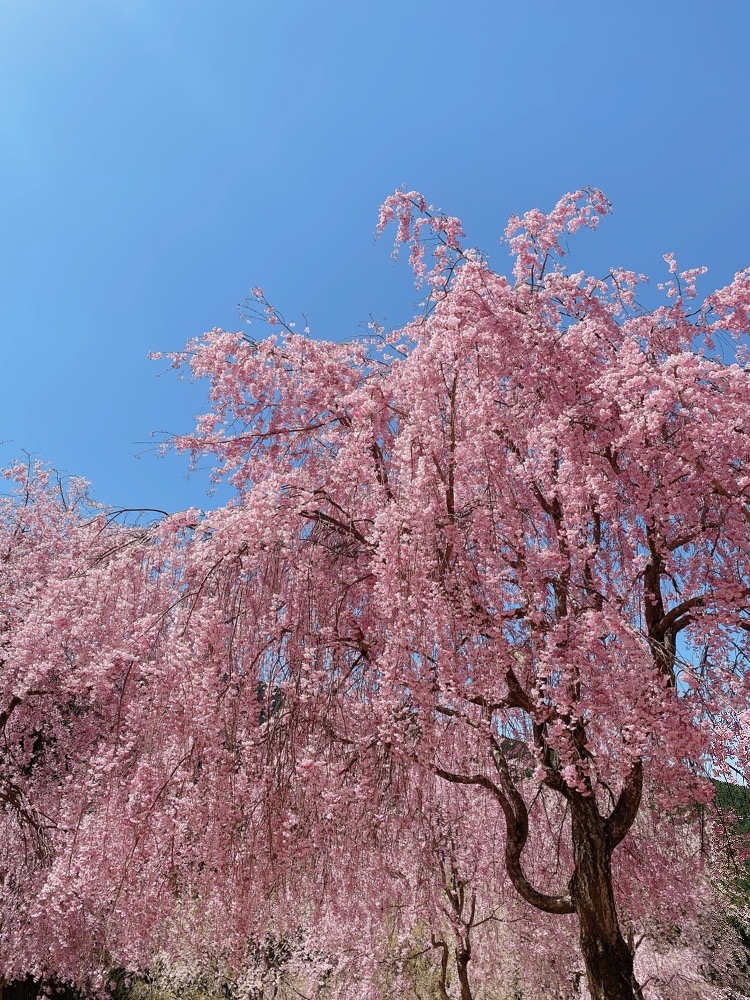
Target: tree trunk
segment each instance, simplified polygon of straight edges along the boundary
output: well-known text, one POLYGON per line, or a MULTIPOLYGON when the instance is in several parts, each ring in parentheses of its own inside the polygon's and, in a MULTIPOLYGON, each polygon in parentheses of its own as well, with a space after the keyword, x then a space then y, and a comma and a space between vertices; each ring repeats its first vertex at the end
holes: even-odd
POLYGON ((468 965, 471 955, 471 948, 461 948, 455 950, 455 956, 457 971, 460 987, 460 994, 461 1000, 473 1000, 468 973, 468 965))
POLYGON ((570 885, 571 896, 579 922, 581 951, 584 959, 589 990, 592 1000, 639 1000, 641 992, 633 974, 633 958, 620 929, 612 885, 611 862, 613 848, 606 827, 606 821, 600 816, 593 796, 574 795, 570 798, 575 872, 570 885))

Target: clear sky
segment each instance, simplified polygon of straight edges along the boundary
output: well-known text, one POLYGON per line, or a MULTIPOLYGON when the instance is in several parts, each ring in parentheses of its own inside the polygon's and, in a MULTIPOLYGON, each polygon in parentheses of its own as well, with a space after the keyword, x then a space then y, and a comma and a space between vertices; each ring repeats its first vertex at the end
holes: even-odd
POLYGON ((239 329, 237 305, 256 284, 291 318, 306 312, 315 336, 349 339, 371 315, 394 327, 409 319, 416 296, 406 269, 390 262, 391 236, 372 241, 378 206, 402 182, 464 221, 468 244, 482 247, 498 270, 508 267, 507 251, 497 243, 509 214, 538 206, 548 211, 563 192, 596 184, 615 205, 599 232, 574 240, 574 264, 602 273, 615 264, 662 276, 664 252, 674 251, 681 266, 709 265, 704 288, 725 283, 750 261, 750 77, 747 72, 750 5, 746 0, 631 1, 627 3, 478 0, 264 0, 0 0, 0 342, 1 348, 0 465, 29 450, 60 469, 90 478, 101 501, 128 506, 208 506, 203 479, 185 479, 185 461, 156 459, 149 433, 189 430, 203 394, 147 359, 149 350, 174 350, 212 326, 239 329))

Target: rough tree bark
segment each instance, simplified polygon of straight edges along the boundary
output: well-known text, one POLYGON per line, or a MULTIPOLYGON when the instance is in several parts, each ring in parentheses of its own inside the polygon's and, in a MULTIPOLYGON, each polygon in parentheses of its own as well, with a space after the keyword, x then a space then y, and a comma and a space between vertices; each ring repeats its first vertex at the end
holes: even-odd
POLYGON ((572 819, 572 840, 575 863, 575 869, 570 884, 570 895, 579 923, 580 946, 586 969, 589 990, 593 1000, 638 1000, 638 987, 634 979, 633 958, 620 929, 612 885, 611 863, 613 847, 606 823, 602 818, 592 797, 575 796, 570 799, 572 819))

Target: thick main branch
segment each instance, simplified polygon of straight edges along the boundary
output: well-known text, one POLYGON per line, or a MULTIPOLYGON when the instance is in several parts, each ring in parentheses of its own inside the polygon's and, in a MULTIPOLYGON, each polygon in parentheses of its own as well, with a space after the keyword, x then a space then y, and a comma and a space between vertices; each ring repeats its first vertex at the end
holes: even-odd
POLYGON ((493 795, 503 811, 506 823, 505 863, 507 872, 512 884, 521 897, 532 906, 544 912, 559 914, 567 914, 575 912, 570 894, 552 895, 540 892, 527 879, 521 866, 521 855, 528 837, 528 812, 520 794, 514 789, 513 802, 498 785, 483 774, 461 775, 436 766, 435 773, 445 780, 453 783, 480 786, 493 795))

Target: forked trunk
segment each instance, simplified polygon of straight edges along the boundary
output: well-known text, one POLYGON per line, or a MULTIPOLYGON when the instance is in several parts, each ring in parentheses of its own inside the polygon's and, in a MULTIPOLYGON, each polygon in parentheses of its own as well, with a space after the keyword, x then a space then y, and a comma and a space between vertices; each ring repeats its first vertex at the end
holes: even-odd
POLYGON ((603 820, 592 797, 576 797, 571 800, 572 830, 575 871, 570 887, 572 899, 579 922, 581 950, 585 964, 588 986, 592 1000, 642 1000, 642 994, 634 976, 632 955, 620 929, 613 892, 611 867, 612 849, 603 820))
MULTIPOLYGON (((566 799, 570 808, 574 871, 566 894, 551 895, 540 891, 529 882, 522 868, 521 856, 528 839, 528 811, 525 801, 514 783, 503 749, 495 738, 491 737, 491 754, 499 780, 497 784, 483 774, 462 775, 437 767, 435 772, 445 780, 463 785, 478 785, 492 794, 503 810, 506 823, 505 866, 510 880, 522 899, 537 909, 550 914, 576 914, 579 922, 580 945, 592 1000, 644 1000, 633 971, 633 957, 620 929, 613 889, 611 864, 613 851, 631 828, 639 810, 643 783, 643 764, 636 759, 624 779, 620 794, 610 815, 604 819, 599 812, 593 790, 585 794, 568 787, 552 767, 547 770, 547 784, 566 799)), ((526 708, 525 695, 510 671, 509 687, 520 708, 526 708)), ((443 970, 447 961, 447 945, 443 944, 443 970)))

